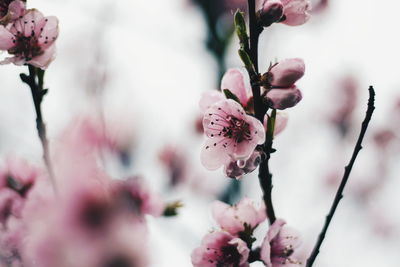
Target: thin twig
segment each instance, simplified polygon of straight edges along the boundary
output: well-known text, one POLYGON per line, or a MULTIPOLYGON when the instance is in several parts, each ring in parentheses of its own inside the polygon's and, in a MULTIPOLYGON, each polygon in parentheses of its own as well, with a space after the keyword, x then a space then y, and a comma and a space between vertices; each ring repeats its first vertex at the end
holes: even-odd
POLYGON ((36 126, 38 133, 39 138, 41 142, 43 151, 43 157, 46 167, 48 171, 51 183, 55 192, 57 192, 57 188, 55 180, 55 176, 51 162, 48 141, 47 137, 46 126, 43 120, 41 108, 41 104, 44 96, 48 90, 43 88, 43 81, 44 71, 36 68, 34 66, 28 65, 29 71, 29 77, 25 74, 20 75, 22 81, 26 83, 30 87, 31 91, 36 114, 36 126))
MULTIPOLYGON (((258 47, 259 37, 263 29, 263 28, 258 25, 256 15, 256 9, 255 0, 248 0, 249 23, 250 37, 250 48, 249 55, 251 59, 255 69, 256 75, 259 75, 258 60, 258 47)), ((258 77, 251 77, 255 74, 249 73, 252 84, 252 89, 254 105, 255 114, 256 118, 262 122, 265 114, 260 93, 260 86, 256 85, 255 80, 258 81, 258 77)))
POLYGON ((368 107, 365 118, 362 124, 361 130, 356 144, 349 164, 345 167, 345 171, 341 182, 333 202, 329 212, 326 218, 325 223, 320 233, 316 244, 310 256, 307 261, 306 267, 311 267, 319 253, 320 248, 324 240, 329 226, 335 212, 340 201, 343 197, 343 192, 350 175, 353 166, 358 154, 362 148, 362 142, 372 116, 373 112, 375 108, 374 104, 375 100, 375 91, 371 85, 369 88, 369 94, 368 107))
MULTIPOLYGON (((259 169, 259 180, 263 193, 263 197, 266 207, 266 211, 269 222, 271 224, 275 222, 276 218, 272 201, 272 175, 269 169, 269 162, 273 139, 273 135, 269 136, 268 135, 264 144, 263 149, 266 154, 266 159, 261 162, 259 169)), ((252 61, 257 75, 259 75, 258 62, 258 47, 259 37, 263 29, 257 22, 255 0, 248 0, 249 23, 250 33, 250 48, 249 55, 252 61)), ((257 84, 258 78, 249 73, 251 80, 255 115, 257 119, 263 123, 265 114, 266 114, 267 110, 263 104, 260 92, 260 86, 257 84)))

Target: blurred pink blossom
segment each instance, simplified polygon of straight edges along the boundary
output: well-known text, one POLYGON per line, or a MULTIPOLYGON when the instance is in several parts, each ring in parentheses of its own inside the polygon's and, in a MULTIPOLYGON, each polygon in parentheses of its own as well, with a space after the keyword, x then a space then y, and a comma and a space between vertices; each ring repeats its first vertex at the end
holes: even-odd
POLYGON ((26 162, 17 158, 11 157, 7 159, 7 160, 5 165, 0 169, 0 222, 6 225, 7 221, 11 216, 20 217, 25 202, 28 194, 34 185, 39 174, 39 170, 26 162))
POLYGON ((196 267, 213 267, 217 266, 232 267, 248 267, 249 265, 247 262, 249 255, 249 249, 244 241, 226 232, 221 231, 219 232, 215 232, 208 234, 203 238, 201 246, 195 249, 192 253, 191 257, 193 266, 196 267))
POLYGON ((265 139, 265 131, 263 125, 254 117, 247 115, 240 104, 232 100, 228 99, 217 102, 206 111, 203 120, 203 125, 205 133, 208 138, 206 141, 201 153, 201 159, 202 163, 207 169, 212 170, 217 169, 221 166, 233 160, 245 160, 249 158, 258 144, 262 144, 265 139))
POLYGON ((16 65, 20 65, 29 64, 39 68, 46 69, 55 57, 55 40, 57 39, 59 31, 58 26, 58 20, 55 16, 44 17, 42 13, 35 9, 31 9, 26 11, 25 15, 5 26, 0 25, 0 50, 6 50, 14 57, 9 57, 0 62, 2 64, 14 63, 16 65))
MULTIPOLYGON (((169 177, 169 181, 171 186, 176 186, 183 183, 187 181, 188 177, 188 163, 186 158, 183 152, 177 147, 168 145, 163 147, 159 154, 159 158, 161 162, 166 168, 168 171, 169 177)), ((201 127, 202 129, 202 124, 201 127)))
POLYGON ((346 75, 340 79, 335 87, 335 97, 339 98, 335 102, 336 104, 334 112, 331 116, 330 121, 335 124, 335 125, 343 137, 347 134, 352 122, 352 117, 358 101, 359 95, 358 93, 359 89, 359 85, 357 80, 354 76, 350 75, 346 75))

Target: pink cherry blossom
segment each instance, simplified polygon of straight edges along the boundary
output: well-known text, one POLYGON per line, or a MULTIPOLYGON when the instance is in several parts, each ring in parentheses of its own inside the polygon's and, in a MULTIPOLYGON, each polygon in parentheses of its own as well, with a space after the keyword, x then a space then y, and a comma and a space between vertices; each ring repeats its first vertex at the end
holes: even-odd
POLYGON ((300 79, 304 75, 305 71, 305 65, 303 60, 299 58, 289 58, 291 59, 286 59, 278 63, 271 68, 268 73, 268 77, 270 84, 274 87, 289 87, 295 84, 296 81, 300 79))
POLYGON ((296 249, 301 245, 301 240, 298 232, 292 228, 285 226, 286 222, 281 219, 277 219, 271 226, 262 244, 260 254, 261 260, 269 267, 286 267, 288 266, 293 267, 298 266, 302 266, 302 262, 296 258, 296 249))
POLYGON ((283 5, 281 1, 279 0, 264 0, 261 6, 261 7, 257 13, 258 19, 262 26, 267 27, 271 25, 272 23, 277 22, 282 18, 283 12, 283 5))
POLYGON ((196 267, 216 267, 220 266, 229 267, 248 267, 249 265, 247 262, 249 255, 249 249, 244 241, 226 232, 221 231, 219 232, 215 232, 208 234, 203 238, 201 246, 195 249, 192 253, 191 257, 193 266, 196 267))
POLYGON ((203 120, 203 126, 207 139, 201 153, 201 159, 202 163, 207 169, 212 170, 217 169, 221 166, 233 160, 244 160, 250 157, 257 145, 263 143, 265 139, 265 131, 263 125, 255 118, 246 114, 241 105, 233 100, 228 99, 220 101, 211 106, 205 113, 203 120))
POLYGON ((307 22, 310 17, 311 4, 310 4, 309 0, 281 0, 283 5, 284 5, 284 9, 283 11, 285 18, 286 19, 281 22, 285 24, 286 24, 290 26, 296 26, 301 25, 307 22))
POLYGON ((222 79, 221 84, 221 92, 225 89, 229 89, 232 93, 236 95, 240 101, 243 107, 246 107, 250 98, 251 98, 252 94, 251 86, 249 76, 245 69, 232 68, 227 70, 222 79))
POLYGON ((13 63, 17 65, 29 64, 39 68, 46 69, 54 58, 55 50, 55 40, 57 39, 59 31, 58 28, 58 20, 55 16, 45 17, 38 10, 32 9, 27 11, 23 17, 16 20, 6 26, 0 26, 0 50, 6 50, 14 57, 9 57, 0 62, 2 64, 13 63))
POLYGON ((283 110, 287 108, 290 108, 298 104, 302 99, 302 93, 295 85, 291 87, 286 89, 274 89, 270 90, 267 94, 267 98, 270 103, 271 107, 275 109, 283 110))
POLYGON ((14 0, 16 1, 10 0, 1 0, 0 3, 0 24, 5 25, 14 20, 15 20, 21 16, 23 16, 25 11, 25 2, 27 1, 14 0))
POLYGON ((220 201, 215 201, 212 206, 212 213, 213 217, 221 228, 226 231, 233 235, 237 235, 245 230, 246 226, 254 229, 262 222, 266 219, 265 207, 262 201, 262 204, 257 206, 251 199, 244 197, 240 202, 235 205, 231 206, 220 201))
POLYGON ((260 151, 256 150, 254 150, 254 151, 250 157, 246 160, 242 160, 232 161, 225 165, 224 171, 227 177, 233 178, 235 179, 239 179, 243 177, 243 175, 253 172, 259 165, 261 163, 264 153, 260 151))

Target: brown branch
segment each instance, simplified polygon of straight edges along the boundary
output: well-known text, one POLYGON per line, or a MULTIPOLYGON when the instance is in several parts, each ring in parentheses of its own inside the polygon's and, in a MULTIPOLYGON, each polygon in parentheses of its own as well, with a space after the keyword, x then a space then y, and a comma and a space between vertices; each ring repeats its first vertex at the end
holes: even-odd
POLYGON ((375 91, 371 85, 369 88, 369 95, 368 106, 365 118, 362 124, 361 130, 356 144, 351 158, 349 164, 345 167, 345 171, 341 182, 329 212, 326 218, 325 223, 320 233, 316 244, 310 256, 307 261, 306 267, 311 267, 319 253, 320 248, 324 240, 329 226, 335 212, 340 201, 343 197, 343 192, 350 175, 353 166, 358 154, 362 148, 362 142, 372 116, 373 112, 375 108, 374 104, 375 100, 375 91))

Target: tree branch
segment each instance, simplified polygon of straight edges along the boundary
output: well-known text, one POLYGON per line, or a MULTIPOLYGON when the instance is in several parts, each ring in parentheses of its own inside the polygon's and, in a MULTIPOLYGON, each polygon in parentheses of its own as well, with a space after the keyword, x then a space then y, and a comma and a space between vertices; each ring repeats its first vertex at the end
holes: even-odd
POLYGON ((374 104, 375 100, 375 91, 371 85, 369 88, 369 95, 368 106, 365 118, 362 124, 361 130, 356 144, 349 164, 345 167, 345 171, 341 182, 329 212, 326 218, 325 223, 320 233, 316 244, 310 256, 307 261, 306 267, 311 267, 319 253, 320 248, 324 240, 329 226, 335 212, 340 201, 343 197, 343 192, 348 180, 353 166, 358 154, 362 148, 362 142, 372 116, 373 112, 375 108, 374 104))
MULTIPOLYGON (((267 108, 264 106, 260 92, 260 86, 257 84, 259 79, 258 58, 258 47, 259 37, 264 28, 257 23, 255 0, 248 0, 248 4, 250 36, 250 48, 249 55, 254 67, 256 74, 249 73, 252 86, 255 116, 259 120, 263 123, 267 108)), ((267 135, 266 140, 264 144, 263 149, 266 154, 266 159, 261 162, 259 169, 259 180, 261 188, 263 192, 263 197, 266 207, 266 212, 271 225, 276 219, 276 218, 272 201, 272 175, 269 169, 269 162, 273 139, 273 135, 267 135)))
POLYGON ((43 83, 44 71, 28 64, 29 72, 29 77, 25 74, 20 74, 21 80, 27 84, 30 87, 31 91, 36 114, 36 126, 38 133, 39 138, 41 142, 43 151, 43 157, 46 167, 48 171, 51 183, 56 193, 57 190, 54 173, 50 158, 49 148, 47 136, 46 126, 43 120, 41 108, 41 104, 44 96, 48 90, 43 88, 43 83))

